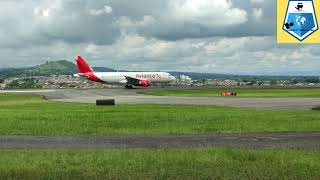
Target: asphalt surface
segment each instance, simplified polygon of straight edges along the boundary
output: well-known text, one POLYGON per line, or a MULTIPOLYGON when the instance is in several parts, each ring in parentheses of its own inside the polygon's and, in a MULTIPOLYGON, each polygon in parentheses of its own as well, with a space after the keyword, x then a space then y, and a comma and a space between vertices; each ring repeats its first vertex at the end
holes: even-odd
POLYGON ((185 135, 177 136, 99 136, 57 137, 43 137, 21 136, 0 136, 0 149, 114 149, 137 148, 179 148, 220 147, 250 148, 255 149, 303 149, 320 150, 320 132, 302 132, 300 133, 255 133, 233 134, 196 135, 195 136, 191 135, 189 136, 185 135))
POLYGON ((95 103, 97 99, 115 99, 116 104, 156 104, 197 105, 212 105, 225 106, 245 108, 258 109, 268 109, 275 110, 273 109, 288 110, 309 110, 314 107, 320 105, 320 98, 234 98, 212 97, 173 97, 153 96, 145 95, 142 93, 148 90, 140 89, 127 90, 125 89, 115 89, 73 90, 69 90, 42 91, 34 92, 42 95, 46 97, 50 100, 56 101, 78 103, 95 103))

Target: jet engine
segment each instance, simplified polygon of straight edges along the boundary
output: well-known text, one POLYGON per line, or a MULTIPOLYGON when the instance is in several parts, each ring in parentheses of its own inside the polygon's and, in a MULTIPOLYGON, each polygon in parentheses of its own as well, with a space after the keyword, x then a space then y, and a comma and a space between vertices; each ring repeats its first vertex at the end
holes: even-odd
POLYGON ((151 82, 148 80, 140 80, 139 85, 140 86, 144 87, 148 87, 151 86, 151 82))

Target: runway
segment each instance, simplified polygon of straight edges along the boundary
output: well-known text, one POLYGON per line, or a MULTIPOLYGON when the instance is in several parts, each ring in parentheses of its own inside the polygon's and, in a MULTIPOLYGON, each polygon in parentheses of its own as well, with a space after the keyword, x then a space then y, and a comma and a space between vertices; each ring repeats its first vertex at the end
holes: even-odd
POLYGON ((35 92, 44 96, 48 99, 54 101, 74 103, 95 103, 97 99, 115 99, 117 104, 164 104, 187 105, 210 105, 225 106, 245 108, 256 109, 284 110, 309 110, 314 107, 320 105, 320 98, 234 98, 212 97, 175 97, 153 96, 142 94, 148 90, 140 89, 129 90, 123 89, 97 89, 79 90, 68 89, 68 90, 42 91, 35 92))
POLYGON ((115 149, 138 148, 202 148, 229 147, 240 148, 263 149, 301 149, 320 150, 320 132, 304 132, 296 133, 292 132, 290 133, 255 133, 233 134, 194 135, 166 136, 97 136, 53 137, 12 136, 0 136, 0 149, 115 149))

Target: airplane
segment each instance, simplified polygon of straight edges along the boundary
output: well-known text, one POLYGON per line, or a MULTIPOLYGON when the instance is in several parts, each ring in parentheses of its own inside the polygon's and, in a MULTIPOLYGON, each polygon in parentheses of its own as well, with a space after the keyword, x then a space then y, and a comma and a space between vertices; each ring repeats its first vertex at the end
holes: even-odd
POLYGON ((170 74, 166 72, 95 72, 86 62, 81 56, 77 56, 76 61, 78 69, 78 73, 73 76, 78 77, 82 77, 86 78, 91 81, 97 82, 105 84, 124 84, 127 89, 132 89, 134 85, 135 86, 142 87, 147 87, 151 86, 152 83, 168 83, 172 82, 176 80, 176 78, 170 74))

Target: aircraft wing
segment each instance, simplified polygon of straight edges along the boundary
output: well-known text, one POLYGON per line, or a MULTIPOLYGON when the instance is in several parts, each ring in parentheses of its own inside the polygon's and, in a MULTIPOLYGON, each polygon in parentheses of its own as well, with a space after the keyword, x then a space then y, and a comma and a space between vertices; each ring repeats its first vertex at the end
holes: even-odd
POLYGON ((151 84, 150 80, 144 79, 140 79, 134 78, 127 76, 125 76, 127 81, 127 86, 133 86, 131 85, 136 86, 138 86, 147 87, 151 85, 151 84))
POLYGON ((126 80, 127 80, 127 84, 133 84, 131 85, 139 84, 141 80, 141 79, 134 78, 127 76, 125 76, 126 80))

